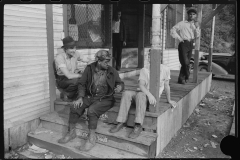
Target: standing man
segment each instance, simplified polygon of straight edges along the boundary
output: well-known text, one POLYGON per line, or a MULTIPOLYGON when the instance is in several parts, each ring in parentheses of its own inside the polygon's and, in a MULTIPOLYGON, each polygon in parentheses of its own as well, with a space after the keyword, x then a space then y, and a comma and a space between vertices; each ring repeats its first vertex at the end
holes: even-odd
POLYGON ((113 48, 113 56, 114 58, 113 63, 113 67, 117 69, 115 70, 120 70, 121 68, 122 49, 123 46, 126 46, 126 30, 125 26, 123 22, 120 18, 121 18, 121 11, 118 11, 117 14, 114 19, 112 23, 112 30, 113 34, 112 38, 113 48))
MULTIPOLYGON (((145 115, 147 104, 147 102, 155 106, 156 104, 156 98, 151 94, 149 90, 150 74, 149 67, 150 69, 150 58, 148 58, 148 64, 146 68, 141 69, 138 82, 139 82, 139 86, 138 91, 125 91, 122 95, 118 116, 116 120, 118 123, 117 125, 110 129, 110 132, 113 133, 117 132, 122 128, 124 124, 127 121, 128 113, 133 99, 136 103, 135 124, 133 131, 128 135, 128 138, 137 138, 140 134, 142 130, 142 127, 145 115)), ((160 71, 160 83, 159 96, 161 96, 163 90, 165 89, 168 103, 170 103, 173 108, 177 107, 176 106, 176 102, 172 101, 170 98, 170 88, 169 84, 170 76, 170 72, 169 68, 165 65, 161 64, 160 71)), ((150 51, 148 55, 149 57, 150 53, 150 51)))
POLYGON ((179 58, 181 65, 180 73, 178 79, 178 83, 183 84, 187 83, 189 79, 190 72, 189 69, 190 59, 192 55, 193 45, 195 38, 199 37, 200 35, 200 31, 198 23, 196 20, 197 16, 197 11, 194 9, 189 9, 187 12, 188 16, 188 20, 182 21, 178 23, 171 29, 170 33, 172 37, 178 39, 180 42, 178 46, 179 58), (179 31, 179 34, 176 32, 179 31))
POLYGON ((62 40, 64 45, 60 48, 63 48, 64 52, 62 52, 56 55, 55 62, 55 69, 54 69, 57 87, 65 91, 60 94, 60 98, 66 101, 72 100, 77 97, 78 86, 78 82, 81 76, 82 76, 81 72, 77 68, 77 60, 80 60, 80 55, 78 54, 77 56, 76 51, 76 46, 75 42, 72 37, 68 36, 62 40))
POLYGON ((83 151, 88 151, 95 146, 96 142, 96 130, 99 117, 112 107, 115 101, 113 94, 116 92, 121 92, 124 88, 124 84, 121 80, 117 71, 109 65, 110 59, 110 55, 108 51, 104 50, 101 50, 96 53, 96 57, 97 61, 88 65, 85 69, 83 74, 79 82, 78 95, 78 99, 73 102, 73 107, 72 105, 70 109, 69 122, 69 132, 63 138, 58 141, 60 143, 66 143, 75 138, 76 136, 75 126, 77 122, 79 117, 82 116, 86 108, 88 108, 87 115, 89 119, 88 127, 89 129, 89 135, 87 140, 85 144, 78 148, 83 151))

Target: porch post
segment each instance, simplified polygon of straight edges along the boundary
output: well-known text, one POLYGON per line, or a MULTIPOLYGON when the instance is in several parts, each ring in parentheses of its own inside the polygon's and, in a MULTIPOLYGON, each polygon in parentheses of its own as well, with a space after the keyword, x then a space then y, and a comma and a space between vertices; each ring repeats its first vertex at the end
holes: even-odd
MULTIPOLYGON (((200 36, 196 39, 195 46, 194 62, 193 80, 193 83, 197 83, 198 81, 198 73, 199 57, 200 42, 201 32, 201 27, 200 29, 200 36)), ((198 15, 197 20, 199 24, 199 26, 201 26, 202 16, 202 10, 203 4, 199 4, 197 8, 198 15)))
POLYGON ((46 15, 47 39, 48 57, 48 63, 49 77, 49 81, 50 99, 50 111, 53 112, 54 110, 54 102, 56 99, 56 90, 55 79, 53 67, 54 53, 54 49, 53 32, 53 11, 52 4, 46 4, 46 15))
MULTIPOLYGON (((112 45, 112 24, 113 10, 113 4, 109 4, 109 14, 108 18, 110 19, 108 19, 110 27, 108 28, 110 29, 109 34, 110 34, 109 37, 109 52, 112 56, 112 48, 113 50, 112 45)), ((111 59, 109 64, 111 65, 109 66, 114 66, 113 63, 112 59, 111 59)), ((106 32, 107 34, 107 31, 106 32)))
MULTIPOLYGON (((212 58, 213 48, 214 34, 215 20, 215 16, 214 16, 212 21, 211 32, 211 39, 209 51, 209 55, 208 66, 208 72, 212 72, 212 58)), ((215 4, 213 4, 212 7, 213 10, 215 10, 217 5, 215 4)))
POLYGON ((149 110, 150 108, 150 112, 159 112, 159 95, 160 77, 160 68, 161 52, 160 29, 161 31, 161 15, 160 10, 161 8, 161 4, 153 4, 152 9, 152 44, 150 56, 150 91, 154 97, 155 97, 157 102, 155 107, 152 105, 150 105, 149 110))
POLYGON ((143 4, 139 4, 138 9, 138 23, 139 21, 138 26, 139 26, 138 35, 138 68, 143 68, 144 66, 144 35, 145 31, 144 27, 145 29, 144 23, 145 25, 145 5, 143 4))

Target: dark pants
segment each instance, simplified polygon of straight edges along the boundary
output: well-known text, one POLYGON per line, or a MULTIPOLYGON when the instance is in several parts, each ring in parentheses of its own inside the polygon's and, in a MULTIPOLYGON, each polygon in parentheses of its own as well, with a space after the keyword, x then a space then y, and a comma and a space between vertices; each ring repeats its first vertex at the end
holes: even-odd
POLYGON ((178 46, 179 60, 181 64, 181 66, 180 73, 178 78, 178 82, 181 82, 189 79, 190 74, 189 67, 191 56, 192 56, 193 42, 190 42, 185 40, 184 42, 180 42, 178 46))
POLYGON ((122 50, 123 45, 123 41, 120 40, 120 34, 118 33, 113 33, 113 40, 112 38, 113 46, 113 67, 117 69, 118 70, 120 70, 121 66, 122 50), (115 63, 116 61, 116 65, 115 67, 115 63))
POLYGON ((57 87, 61 89, 65 92, 66 92, 69 99, 75 99, 77 96, 78 87, 78 83, 80 79, 81 78, 68 79, 67 77, 63 76, 58 76, 57 81, 56 79, 57 87))
POLYGON ((103 114, 108 110, 113 107, 115 100, 111 97, 104 99, 99 100, 100 97, 92 97, 88 96, 83 98, 83 102, 82 106, 77 109, 74 109, 72 105, 70 108, 69 121, 69 125, 74 124, 76 124, 79 118, 79 117, 83 115, 86 108, 88 108, 87 115, 89 119, 89 123, 88 128, 91 129, 96 129, 99 117, 103 114))

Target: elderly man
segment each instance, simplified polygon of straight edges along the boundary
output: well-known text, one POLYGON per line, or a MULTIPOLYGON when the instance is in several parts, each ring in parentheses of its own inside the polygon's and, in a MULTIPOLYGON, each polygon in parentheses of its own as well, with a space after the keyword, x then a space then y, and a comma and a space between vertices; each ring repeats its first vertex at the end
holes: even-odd
POLYGON ((63 45, 62 47, 64 51, 65 52, 58 53, 55 59, 55 67, 56 65, 55 75, 57 86, 62 89, 65 93, 61 93, 60 97, 64 100, 67 101, 72 100, 77 97, 78 86, 78 82, 80 78, 82 75, 77 68, 77 60, 78 60, 82 61, 79 54, 76 54, 76 46, 75 42, 72 37, 68 36, 61 41, 63 41, 63 45))
POLYGON ((88 108, 87 113, 89 120, 89 126, 88 124, 89 131, 89 135, 87 140, 85 144, 80 147, 80 150, 87 151, 94 147, 96 143, 96 132, 97 124, 99 117, 112 107, 115 101, 113 94, 116 92, 121 92, 124 88, 124 84, 121 80, 117 71, 109 65, 110 60, 111 58, 109 52, 105 50, 101 50, 96 53, 96 57, 97 61, 88 65, 85 69, 83 74, 79 82, 78 95, 78 99, 73 102, 73 107, 72 105, 70 109, 69 124, 69 131, 66 136, 59 140, 59 143, 66 143, 72 139, 76 137, 75 125, 79 117, 82 116, 86 108, 88 108))
MULTIPOLYGON (((122 98, 120 103, 120 107, 117 119, 115 120, 119 123, 117 125, 110 129, 110 132, 113 133, 118 132, 124 125, 124 124, 127 120, 128 112, 130 108, 132 99, 133 100, 135 100, 136 104, 135 121, 135 125, 133 131, 129 134, 128 138, 137 138, 140 134, 142 130, 142 127, 145 115, 147 104, 147 102, 155 106, 156 102, 156 100, 154 96, 150 93, 149 89, 150 75, 149 76, 150 70, 149 72, 150 64, 150 58, 148 58, 148 64, 145 69, 143 67, 140 71, 139 80, 138 78, 139 86, 138 91, 126 91, 122 94, 122 98)), ((170 103, 172 107, 176 108, 176 102, 172 101, 170 98, 170 88, 169 84, 170 76, 170 72, 169 68, 165 65, 161 64, 160 71, 160 83, 159 96, 161 96, 163 90, 165 89, 168 103, 170 103)))
POLYGON ((170 33, 172 37, 178 39, 180 42, 178 46, 179 58, 181 65, 180 73, 178 79, 178 83, 183 84, 185 84, 185 82, 188 82, 190 73, 189 68, 190 60, 192 53, 193 45, 195 38, 199 37, 200 35, 200 30, 198 24, 198 23, 196 20, 197 15, 197 11, 194 9, 189 9, 187 12, 188 16, 188 20, 179 22, 171 29, 170 33), (179 31, 180 33, 180 35, 176 32, 179 31))

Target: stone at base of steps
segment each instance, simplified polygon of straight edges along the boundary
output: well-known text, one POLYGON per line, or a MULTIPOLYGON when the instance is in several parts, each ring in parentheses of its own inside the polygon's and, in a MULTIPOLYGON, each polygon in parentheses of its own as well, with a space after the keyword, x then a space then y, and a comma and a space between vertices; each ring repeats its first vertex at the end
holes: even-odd
MULTIPOLYGON (((97 143, 98 143, 115 148, 134 153, 138 154, 142 156, 154 158, 155 154, 157 134, 155 133, 148 132, 144 131, 141 132, 140 136, 135 139, 128 138, 128 136, 132 130, 132 128, 125 127, 118 132, 116 133, 110 133, 109 131, 112 126, 113 128, 113 125, 105 123, 103 123, 100 119, 98 122, 98 126, 96 131, 97 135, 97 143)), ((68 123, 68 119, 64 117, 60 117, 57 112, 52 112, 54 113, 47 114, 40 117, 42 127, 59 132, 61 132, 63 135, 66 134, 67 130, 68 123)), ((87 139, 86 138, 88 134, 88 130, 87 121, 80 119, 76 126, 76 132, 78 137, 83 139, 87 139)))
POLYGON ((39 147, 47 149, 47 150, 61 154, 68 155, 72 157, 73 158, 121 158, 146 158, 141 156, 124 151, 110 147, 97 143, 96 144, 90 151, 86 152, 80 151, 78 148, 85 143, 85 139, 76 138, 72 140, 65 144, 60 144, 57 142, 61 137, 62 139, 62 133, 53 131, 43 128, 39 127, 34 133, 29 133, 28 136, 28 140, 35 145, 39 147))

